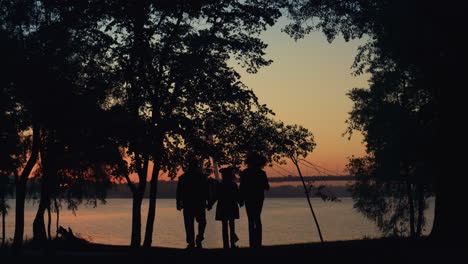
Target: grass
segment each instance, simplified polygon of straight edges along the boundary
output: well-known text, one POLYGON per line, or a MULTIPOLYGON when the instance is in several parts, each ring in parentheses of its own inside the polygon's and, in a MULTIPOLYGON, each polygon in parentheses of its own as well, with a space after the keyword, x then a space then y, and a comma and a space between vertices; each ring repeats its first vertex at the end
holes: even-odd
POLYGON ((254 259, 261 259, 268 261, 287 260, 286 264, 293 260, 297 260, 306 263, 432 263, 437 262, 444 263, 460 263, 459 258, 466 259, 466 249, 461 245, 455 245, 436 243, 426 238, 414 239, 390 238, 373 239, 317 243, 295 244, 271 246, 266 246, 258 249, 242 248, 226 250, 222 249, 196 249, 192 250, 158 247, 134 249, 128 246, 119 246, 91 243, 84 241, 67 242, 56 239, 40 245, 34 244, 25 245, 22 249, 16 250, 9 248, 0 249, 0 255, 19 257, 41 256, 50 257, 96 257, 119 260, 126 259, 135 259, 159 261, 165 260, 170 261, 178 260, 191 262, 197 260, 206 263, 215 263, 234 262, 244 264, 239 261, 246 261, 254 259))

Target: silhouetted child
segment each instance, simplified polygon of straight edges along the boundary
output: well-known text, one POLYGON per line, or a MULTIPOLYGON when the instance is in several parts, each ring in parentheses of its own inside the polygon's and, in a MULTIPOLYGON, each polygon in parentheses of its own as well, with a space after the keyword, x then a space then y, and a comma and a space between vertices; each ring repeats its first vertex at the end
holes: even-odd
POLYGON ((216 220, 222 221, 222 230, 223 244, 224 248, 229 248, 229 241, 232 248, 236 248, 235 243, 239 240, 235 232, 235 219, 239 219, 239 209, 238 204, 243 207, 243 203, 240 201, 237 184, 234 181, 235 176, 233 168, 224 168, 220 170, 222 177, 222 182, 218 184, 217 189, 217 195, 216 220), (230 232, 228 233, 228 227, 230 232))
POLYGON ((264 190, 269 190, 269 185, 266 173, 262 170, 267 161, 265 157, 256 153, 249 153, 247 156, 245 161, 247 168, 240 173, 240 185, 239 189, 241 197, 245 203, 248 218, 249 236, 249 241, 250 247, 260 247, 262 243, 262 230, 261 215, 264 199, 264 190))

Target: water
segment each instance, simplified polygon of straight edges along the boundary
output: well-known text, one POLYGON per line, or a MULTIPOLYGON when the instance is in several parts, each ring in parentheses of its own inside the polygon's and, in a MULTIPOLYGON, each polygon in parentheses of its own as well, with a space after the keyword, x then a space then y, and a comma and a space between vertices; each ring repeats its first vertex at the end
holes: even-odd
MULTIPOLYGON (((72 228, 75 233, 96 243, 120 245, 128 245, 130 241, 131 227, 131 211, 132 203, 130 199, 108 199, 105 205, 99 204, 97 208, 81 206, 74 216, 69 210, 62 210, 60 217, 60 225, 72 228)), ((262 216, 263 230, 263 245, 272 245, 320 241, 306 199, 300 198, 270 198, 265 200, 262 216)), ((326 241, 359 239, 366 237, 377 237, 381 236, 374 223, 365 218, 353 208, 351 198, 342 198, 340 203, 323 202, 319 199, 311 199, 322 231, 323 236, 326 241)), ((186 246, 182 213, 175 210, 175 199, 157 199, 157 215, 153 239, 153 246, 182 248, 186 246)), ((205 236, 204 246, 208 248, 222 248, 221 223, 214 220, 215 208, 207 213, 207 225, 205 236)), ((248 246, 248 232, 245 208, 240 209, 240 219, 236 221, 236 232, 240 239, 238 246, 248 246)), ((32 224, 38 204, 27 203, 25 213, 25 237, 32 237, 32 224)), ((14 202, 10 201, 11 213, 7 217, 7 237, 12 237, 14 230, 14 202)), ((433 215, 433 200, 426 214, 428 223, 432 223, 433 215)), ((142 207, 142 219, 146 220, 148 201, 145 200, 142 207)), ((52 231, 55 232, 55 214, 53 214, 52 231)), ((429 225, 425 230, 431 230, 429 225)))

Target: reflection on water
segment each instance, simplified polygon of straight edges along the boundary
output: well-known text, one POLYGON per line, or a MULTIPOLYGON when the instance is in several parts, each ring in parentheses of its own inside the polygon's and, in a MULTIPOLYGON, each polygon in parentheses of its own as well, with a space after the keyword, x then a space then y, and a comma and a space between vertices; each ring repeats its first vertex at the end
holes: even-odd
MULTIPOLYGON (((131 227, 131 209, 132 203, 130 199, 109 199, 105 205, 100 204, 97 208, 83 207, 76 212, 76 216, 69 211, 62 210, 60 217, 60 225, 72 228, 74 232, 97 243, 121 245, 128 245, 130 241, 131 227)), ((297 198, 270 198, 265 201, 262 217, 264 244, 269 245, 310 242, 319 240, 312 217, 305 199, 297 198)), ((340 203, 323 202, 319 199, 312 200, 322 231, 325 241, 358 239, 366 237, 379 237, 380 235, 375 225, 353 209, 351 198, 342 198, 340 203)), ((185 248, 186 244, 182 213, 175 210, 175 199, 158 199, 157 204, 157 215, 153 242, 153 246, 185 248)), ((207 227, 205 237, 204 246, 210 248, 222 247, 221 223, 214 220, 215 208, 207 213, 207 227)), ((243 207, 240 211, 240 219, 236 221, 236 230, 240 239, 238 246, 248 246, 248 231, 245 211, 243 207)), ((32 224, 37 204, 27 203, 25 217, 25 233, 27 237, 31 237, 32 231, 32 224)), ((7 218, 7 237, 12 237, 14 230, 14 214, 12 213, 7 218)), ((427 214, 427 223, 432 223, 433 215, 433 201, 431 201, 427 214)), ((142 218, 146 221, 147 199, 142 206, 142 218)), ((11 212, 14 212, 14 204, 11 200, 11 212)), ((55 214, 53 214, 53 225, 55 228, 55 214)), ((430 230, 430 226, 426 226, 426 230, 430 230)))

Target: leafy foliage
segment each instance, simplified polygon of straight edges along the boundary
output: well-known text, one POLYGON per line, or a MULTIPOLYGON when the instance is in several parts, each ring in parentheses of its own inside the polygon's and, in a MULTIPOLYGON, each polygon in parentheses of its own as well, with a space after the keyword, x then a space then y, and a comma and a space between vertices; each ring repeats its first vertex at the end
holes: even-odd
POLYGON ((369 89, 352 89, 348 94, 354 105, 348 120, 348 135, 352 135, 355 130, 363 133, 368 155, 362 158, 352 158, 348 166, 349 171, 359 179, 352 187, 356 208, 375 222, 385 234, 420 234, 424 220, 423 212, 426 207, 426 199, 431 193, 431 188, 438 166, 433 151, 435 145, 428 142, 441 142, 437 136, 440 132, 440 90, 444 86, 441 78, 448 70, 447 65, 452 65, 457 60, 453 52, 457 46, 456 42, 447 41, 440 44, 440 38, 452 39, 456 34, 457 19, 445 19, 454 11, 452 5, 441 5, 430 2, 408 1, 340 1, 305 0, 291 2, 289 9, 292 23, 284 30, 297 39, 314 30, 322 31, 330 42, 340 35, 346 40, 362 38, 366 41, 359 49, 353 65, 354 74, 370 73, 369 89), (416 210, 418 217, 416 225, 416 210))

